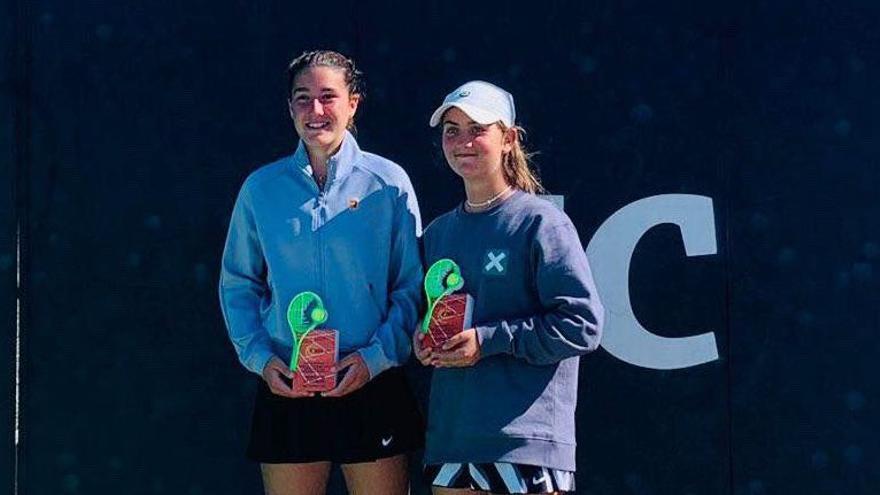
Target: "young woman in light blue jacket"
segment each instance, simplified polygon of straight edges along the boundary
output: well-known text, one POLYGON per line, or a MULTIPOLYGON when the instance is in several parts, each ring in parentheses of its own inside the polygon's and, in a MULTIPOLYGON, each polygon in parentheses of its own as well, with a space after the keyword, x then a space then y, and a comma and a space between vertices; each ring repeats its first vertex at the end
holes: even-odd
POLYGON ((421 300, 422 271, 417 240, 421 227, 417 202, 409 178, 401 167, 382 157, 361 150, 350 130, 362 96, 361 78, 352 61, 333 51, 312 51, 294 59, 289 68, 289 112, 300 141, 293 154, 257 169, 245 180, 234 207, 222 262, 220 298, 229 336, 243 366, 262 378, 255 402, 248 456, 260 463, 267 495, 323 494, 332 462, 340 464, 352 493, 407 494, 406 453, 421 447, 423 431, 416 405, 399 368, 411 354, 409 331, 416 324, 421 300), (291 298, 303 290, 320 294, 330 315, 325 326, 339 331, 339 381, 336 389, 316 396, 295 388, 287 365, 293 344, 285 314, 291 298))

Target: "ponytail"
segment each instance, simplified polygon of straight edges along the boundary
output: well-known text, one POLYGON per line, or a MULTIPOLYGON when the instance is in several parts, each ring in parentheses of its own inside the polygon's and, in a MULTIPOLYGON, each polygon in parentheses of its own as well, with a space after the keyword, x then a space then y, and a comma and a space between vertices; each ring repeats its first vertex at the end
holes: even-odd
MULTIPOLYGON (((522 139, 525 133, 524 129, 518 126, 514 126, 515 138, 511 146, 511 151, 502 156, 502 167, 506 182, 512 187, 533 194, 546 192, 540 181, 538 176, 532 165, 531 159, 534 153, 529 153, 524 147, 522 143, 522 139)), ((500 123, 499 124, 502 130, 506 133, 509 128, 500 123)))

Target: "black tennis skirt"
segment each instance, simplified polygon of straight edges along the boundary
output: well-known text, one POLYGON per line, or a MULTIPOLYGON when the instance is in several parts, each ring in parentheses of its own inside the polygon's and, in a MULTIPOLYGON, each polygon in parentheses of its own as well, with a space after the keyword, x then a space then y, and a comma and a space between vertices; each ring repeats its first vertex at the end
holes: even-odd
POLYGON ((246 457, 261 463, 302 463, 324 461, 347 464, 372 461, 420 449, 424 444, 424 421, 401 368, 392 368, 380 374, 355 392, 339 398, 312 397, 291 399, 272 394, 265 382, 261 380, 256 394, 250 439, 246 457))

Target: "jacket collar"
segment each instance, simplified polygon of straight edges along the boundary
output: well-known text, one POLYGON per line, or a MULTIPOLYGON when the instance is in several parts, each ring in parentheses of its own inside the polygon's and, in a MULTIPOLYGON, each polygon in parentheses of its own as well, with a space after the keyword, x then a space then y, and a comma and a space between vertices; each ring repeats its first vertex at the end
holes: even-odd
MULTIPOLYGON (((353 135, 346 129, 340 149, 328 159, 328 175, 327 180, 329 184, 348 175, 352 170, 354 165, 361 157, 362 153, 353 135)), ((302 140, 300 139, 296 150, 292 157, 293 166, 308 175, 312 175, 312 172, 307 151, 302 140)))

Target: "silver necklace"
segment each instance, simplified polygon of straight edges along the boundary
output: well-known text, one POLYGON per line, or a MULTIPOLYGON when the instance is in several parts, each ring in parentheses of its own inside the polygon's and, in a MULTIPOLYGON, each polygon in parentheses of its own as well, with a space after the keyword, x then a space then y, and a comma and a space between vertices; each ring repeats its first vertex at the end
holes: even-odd
POLYGON ((503 197, 511 188, 509 184, 507 187, 492 197, 487 200, 478 203, 474 203, 469 200, 466 200, 466 206, 472 210, 476 209, 480 209, 487 208, 503 197))

